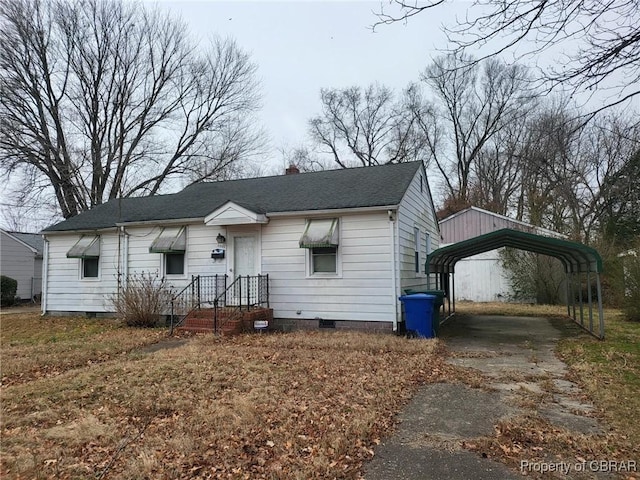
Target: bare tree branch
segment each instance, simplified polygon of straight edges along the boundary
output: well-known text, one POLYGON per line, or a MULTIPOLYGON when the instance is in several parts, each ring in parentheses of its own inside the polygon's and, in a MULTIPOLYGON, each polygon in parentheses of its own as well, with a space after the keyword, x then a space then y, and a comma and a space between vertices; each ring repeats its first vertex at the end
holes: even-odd
MULTIPOLYGON (((202 51, 188 39, 184 24, 156 10, 145 9, 141 4, 110 0, 8 0, 0 4, 0 83, 0 169, 9 176, 31 166, 46 179, 64 217, 68 218, 105 201, 119 196, 152 195, 171 187, 172 180, 187 176, 192 179, 215 179, 256 151, 264 139, 254 127, 253 113, 259 108, 258 86, 255 77, 256 67, 232 40, 214 40, 209 51, 202 51)), ((34 183, 25 185, 24 189, 37 188, 34 183)))
MULTIPOLYGON (((558 88, 569 89, 574 93, 582 91, 608 90, 615 93, 606 103, 604 109, 640 95, 640 4, 635 0, 611 0, 604 2, 597 0, 515 0, 508 2, 497 0, 474 0, 466 19, 443 28, 451 45, 449 51, 458 55, 467 52, 477 52, 479 47, 484 47, 488 53, 472 60, 478 62, 511 51, 517 60, 536 59, 547 52, 555 57, 555 63, 543 69, 543 79, 549 90, 558 88)), ((444 1, 417 2, 402 0, 391 0, 382 4, 377 14, 378 21, 373 25, 374 29, 390 23, 405 22, 426 11, 440 6, 444 1)))
POLYGON ((347 168, 355 165, 368 166, 417 160, 428 161, 430 155, 421 133, 409 111, 409 93, 405 92, 404 97, 397 100, 392 90, 382 85, 374 84, 364 89, 357 87, 342 89, 325 89, 321 90, 322 114, 311 119, 309 125, 311 137, 319 145, 327 149, 326 151, 341 168, 347 168))

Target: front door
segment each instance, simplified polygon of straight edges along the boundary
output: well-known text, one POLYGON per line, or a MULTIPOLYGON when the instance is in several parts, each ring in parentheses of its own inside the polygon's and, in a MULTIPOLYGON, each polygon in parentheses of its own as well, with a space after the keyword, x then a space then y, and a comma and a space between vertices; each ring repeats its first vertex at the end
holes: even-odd
MULTIPOLYGON (((233 269, 231 276, 234 280, 240 277, 255 277, 258 273, 258 254, 257 249, 258 243, 257 234, 238 234, 233 236, 233 269)), ((240 278, 232 292, 233 299, 233 303, 237 305, 243 305, 255 303, 257 296, 257 281, 253 278, 240 278)))

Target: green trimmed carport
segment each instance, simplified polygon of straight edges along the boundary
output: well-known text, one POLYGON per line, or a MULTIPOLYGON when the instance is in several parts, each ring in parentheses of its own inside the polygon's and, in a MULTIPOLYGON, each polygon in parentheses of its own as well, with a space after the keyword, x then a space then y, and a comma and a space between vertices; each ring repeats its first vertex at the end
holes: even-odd
POLYGON ((455 265, 459 260, 502 247, 511 247, 557 258, 562 262, 567 278, 567 313, 576 323, 600 339, 604 339, 604 322, 602 302, 601 274, 603 270, 602 258, 596 250, 583 244, 562 239, 548 237, 511 229, 502 229, 437 249, 427 256, 426 265, 426 274, 435 274, 437 288, 444 290, 448 299, 449 316, 455 312, 455 265), (594 302, 592 288, 594 276, 596 285, 598 316, 598 331, 596 332, 594 324, 594 302), (587 291, 588 323, 585 318, 583 292, 583 286, 586 281, 587 291), (575 288, 578 292, 578 309, 576 305, 575 288))

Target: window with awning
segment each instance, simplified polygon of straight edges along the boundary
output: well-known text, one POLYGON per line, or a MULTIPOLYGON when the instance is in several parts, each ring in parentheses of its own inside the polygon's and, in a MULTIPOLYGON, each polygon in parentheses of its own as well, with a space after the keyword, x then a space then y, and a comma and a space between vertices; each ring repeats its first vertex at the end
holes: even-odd
POLYGON ((186 231, 185 227, 164 227, 156 239, 154 240, 149 249, 149 253, 160 253, 171 254, 175 253, 184 254, 186 250, 186 231))
POLYGON ((67 258, 76 258, 81 259, 80 272, 80 277, 84 279, 98 279, 99 277, 100 237, 95 235, 83 235, 67 253, 67 258))
POLYGON ((67 253, 67 258, 99 258, 100 254, 100 236, 88 235, 90 236, 82 236, 79 240, 67 253))
POLYGON ((338 219, 312 219, 307 221, 307 224, 299 243, 300 248, 336 248, 339 243, 338 219))
POLYGON ((303 234, 299 242, 299 247, 307 249, 307 257, 308 267, 307 271, 309 275, 325 275, 334 276, 338 274, 338 249, 339 239, 338 218, 331 219, 312 219, 308 220, 303 234))

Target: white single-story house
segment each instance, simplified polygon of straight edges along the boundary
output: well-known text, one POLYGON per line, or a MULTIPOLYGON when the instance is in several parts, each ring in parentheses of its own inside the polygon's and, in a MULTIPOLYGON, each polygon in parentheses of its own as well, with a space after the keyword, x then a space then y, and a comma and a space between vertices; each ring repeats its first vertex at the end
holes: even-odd
POLYGON ((420 161, 399 164, 298 174, 294 167, 286 175, 194 184, 175 194, 135 198, 115 199, 44 230, 45 245, 42 313, 73 312, 110 313, 113 309, 108 299, 132 273, 157 272, 178 289, 185 287, 197 276, 227 275, 230 282, 237 276, 268 275, 268 294, 276 325, 318 326, 318 319, 331 321, 340 326, 395 330, 402 316, 398 298, 405 288, 426 288, 428 283, 424 270, 426 255, 438 247, 440 235, 424 166, 420 161))
MULTIPOLYGON (((461 260, 455 265, 456 293, 457 299, 479 302, 508 301, 513 298, 512 289, 500 260, 500 249, 490 251, 461 260)), ((556 232, 473 206, 442 219, 439 223, 441 235, 441 247, 446 246, 492 232, 507 228, 554 238, 566 238, 566 236, 556 232)))
POLYGON ((34 300, 41 292, 42 271, 43 259, 43 240, 41 235, 32 233, 10 232, 0 229, 0 270, 1 274, 17 280, 17 290, 16 295, 22 300, 34 300))

